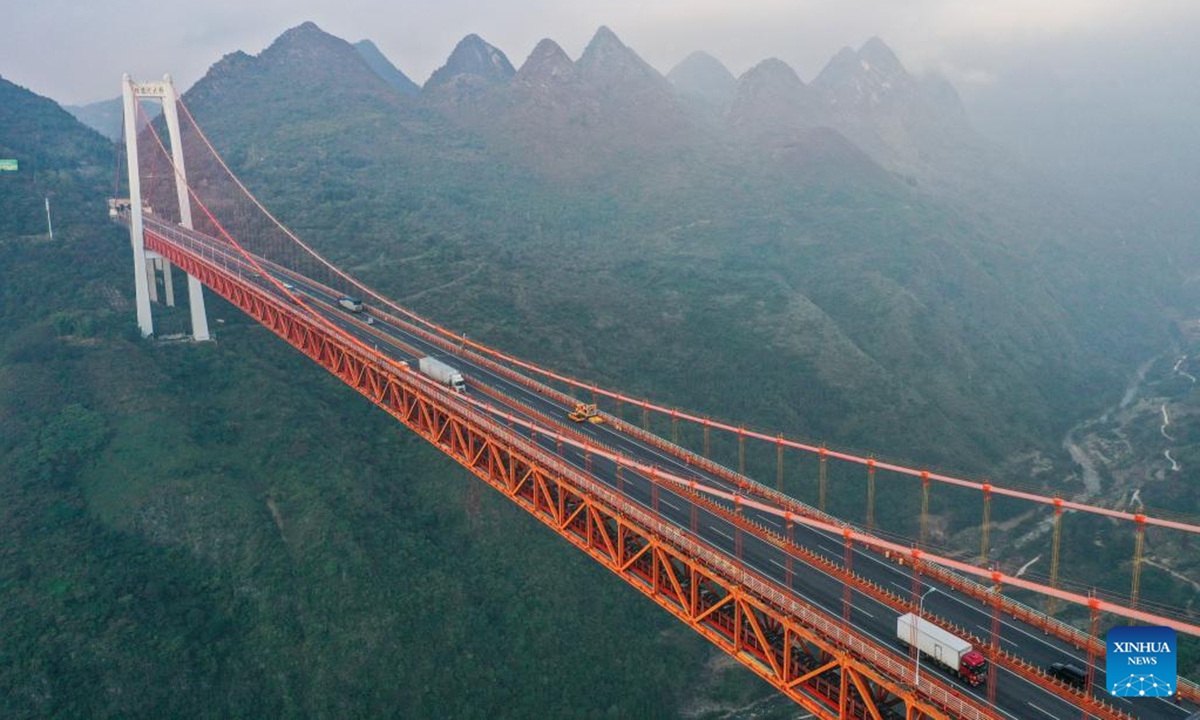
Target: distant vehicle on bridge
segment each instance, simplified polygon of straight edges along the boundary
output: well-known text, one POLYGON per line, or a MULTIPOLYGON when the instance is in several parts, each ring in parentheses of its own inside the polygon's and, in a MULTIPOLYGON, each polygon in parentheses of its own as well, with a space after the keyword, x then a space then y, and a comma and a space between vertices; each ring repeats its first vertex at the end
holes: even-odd
POLYGON ((1047 671, 1049 675, 1079 689, 1083 689, 1086 684, 1086 673, 1082 670, 1074 665, 1057 662, 1050 665, 1047 671))
POLYGON ((897 622, 897 639, 906 646, 911 646, 914 642, 921 654, 930 658, 935 663, 950 671, 972 686, 978 686, 984 682, 987 670, 987 660, 966 641, 928 621, 917 618, 912 612, 898 617, 897 622))
POLYGON ((568 413, 568 418, 577 423, 588 422, 595 424, 601 424, 605 422, 604 417, 598 413, 597 404, 577 403, 573 411, 568 413))
POLYGON ((357 313, 361 313, 363 310, 363 304, 361 299, 349 296, 343 296, 338 299, 338 305, 350 312, 357 313))
POLYGON ((432 357, 422 357, 418 362, 419 371, 436 381, 451 388, 458 393, 465 393, 466 386, 461 372, 451 366, 432 357))

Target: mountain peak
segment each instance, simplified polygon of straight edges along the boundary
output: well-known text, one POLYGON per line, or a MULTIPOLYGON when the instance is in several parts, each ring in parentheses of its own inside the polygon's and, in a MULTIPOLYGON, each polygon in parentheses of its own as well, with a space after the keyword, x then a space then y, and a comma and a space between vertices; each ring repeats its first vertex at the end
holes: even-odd
MULTIPOLYGON (((309 21, 285 31, 279 36, 256 59, 274 66, 288 66, 294 69, 304 68, 316 72, 326 73, 336 67, 341 67, 351 58, 350 62, 361 64, 362 60, 348 42, 324 31, 313 22, 309 21)), ((242 58, 233 58, 235 63, 242 58)))
POLYGON ((566 77, 571 73, 574 64, 558 44, 549 38, 545 38, 539 42, 516 74, 513 79, 513 83, 529 86, 535 86, 544 85, 552 81, 566 77))
POLYGON ((690 54, 670 71, 667 77, 681 95, 697 98, 715 104, 724 105, 732 95, 736 80, 732 74, 718 59, 707 53, 701 51, 697 51, 690 54))
POLYGON ((601 26, 596 32, 586 47, 578 62, 581 67, 595 67, 617 63, 628 62, 632 56, 640 62, 640 58, 630 49, 606 26, 601 26))
POLYGON ((353 46, 360 56, 377 75, 400 93, 409 96, 416 96, 419 92, 419 87, 410 78, 397 68, 378 48, 370 39, 363 39, 353 46))
POLYGON ((879 37, 872 37, 864 43, 857 52, 845 47, 832 58, 812 84, 825 94, 830 103, 843 109, 850 107, 875 107, 912 94, 916 83, 892 50, 879 37))
POLYGON ((859 50, 859 57, 872 64, 903 69, 901 62, 889 46, 877 36, 873 36, 864 43, 859 50))
POLYGON ((895 77, 900 76, 906 76, 907 72, 903 65, 893 51, 879 37, 872 37, 862 45, 858 53, 859 58, 865 70, 873 70, 881 74, 895 77))
POLYGON ((426 89, 433 88, 448 84, 457 76, 472 76, 482 80, 488 84, 496 84, 509 81, 515 74, 515 70, 503 52, 485 41, 477 34, 472 33, 463 38, 456 46, 445 64, 434 73, 425 84, 426 89))
POLYGON ((283 48, 300 45, 307 45, 317 42, 326 42, 330 39, 337 40, 339 39, 325 32, 312 21, 307 21, 299 25, 286 30, 276 38, 268 50, 278 47, 283 48))
POLYGON ((785 62, 777 58, 768 58, 755 65, 742 76, 743 80, 747 80, 759 82, 764 81, 779 82, 794 86, 804 86, 803 82, 797 75, 792 67, 785 62))
POLYGON ((275 85, 279 97, 311 93, 325 94, 332 105, 350 96, 391 105, 396 99, 395 94, 364 60, 359 51, 347 41, 327 33, 310 21, 283 32, 269 47, 254 57, 238 51, 227 55, 213 65, 205 75, 187 91, 187 99, 201 105, 246 88, 261 92, 261 88, 275 85))
POLYGON ((769 58, 754 66, 738 79, 733 103, 730 110, 730 121, 733 126, 757 134, 764 133, 777 134, 778 130, 817 126, 824 122, 824 111, 814 91, 801 80, 790 65, 776 58, 769 58))
POLYGON ((312 21, 306 21, 298 25, 285 31, 280 37, 291 35, 301 35, 307 33, 317 33, 324 34, 324 31, 312 21))
POLYGON ((714 73, 721 74, 726 74, 732 79, 733 75, 721 61, 712 55, 704 51, 694 51, 677 64, 668 75, 675 73, 678 70, 683 70, 695 68, 714 73))
POLYGON ((599 47, 607 46, 621 48, 626 47, 614 32, 610 28, 605 25, 601 25, 597 30, 589 43, 589 48, 595 45, 599 47))
POLYGON ((623 42, 606 26, 601 26, 594 35, 576 64, 584 76, 593 82, 608 85, 650 84, 669 93, 670 87, 666 79, 623 42))

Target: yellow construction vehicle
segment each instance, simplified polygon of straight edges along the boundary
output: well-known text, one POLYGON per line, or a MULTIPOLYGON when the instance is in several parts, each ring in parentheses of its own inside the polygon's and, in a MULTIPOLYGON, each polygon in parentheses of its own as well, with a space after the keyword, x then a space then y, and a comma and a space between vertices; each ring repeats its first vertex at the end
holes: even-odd
POLYGON ((596 404, 577 403, 573 411, 568 414, 568 418, 574 422, 581 423, 586 421, 596 424, 601 424, 605 422, 604 418, 598 412, 596 404))

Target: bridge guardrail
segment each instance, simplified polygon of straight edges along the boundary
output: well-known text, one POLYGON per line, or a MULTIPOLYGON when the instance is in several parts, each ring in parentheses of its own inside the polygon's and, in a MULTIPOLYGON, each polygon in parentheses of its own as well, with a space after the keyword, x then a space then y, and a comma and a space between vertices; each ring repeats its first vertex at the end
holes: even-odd
MULTIPOLYGON (((755 572, 732 563, 726 558, 701 545, 672 525, 664 524, 661 520, 614 494, 601 484, 557 460, 556 470, 572 476, 577 483, 587 487, 590 493, 605 498, 605 502, 629 516, 636 516, 639 523, 648 528, 654 527, 653 532, 661 538, 670 539, 672 545, 728 573, 730 578, 740 578, 743 585, 753 589, 756 596, 812 623, 827 623, 821 627, 828 629, 827 620, 815 614, 805 606, 779 592, 772 582, 761 577, 755 572)), ((835 633, 847 647, 853 647, 860 656, 880 665, 894 664, 894 659, 882 654, 873 646, 845 633, 838 629, 835 633)), ((503 425, 465 406, 459 406, 455 411, 464 411, 503 433, 509 432, 503 425)), ((183 242, 193 253, 197 244, 208 247, 207 243, 201 243, 171 228, 170 234, 175 242, 183 242)), ((530 441, 514 433, 517 447, 531 448, 530 441)), ((532 444, 532 454, 544 458, 554 458, 538 447, 532 444)), ((1033 614, 1039 614, 1033 609, 1013 601, 1033 614)), ((346 350, 356 355, 361 353, 351 346, 346 350)), ((936 692, 928 692, 923 688, 922 692, 937 698, 936 692)), ((453 404, 457 404, 457 398, 447 396, 453 404)), ((948 703, 951 695, 944 695, 948 703)), ((155 228, 157 232, 167 228, 155 228)))

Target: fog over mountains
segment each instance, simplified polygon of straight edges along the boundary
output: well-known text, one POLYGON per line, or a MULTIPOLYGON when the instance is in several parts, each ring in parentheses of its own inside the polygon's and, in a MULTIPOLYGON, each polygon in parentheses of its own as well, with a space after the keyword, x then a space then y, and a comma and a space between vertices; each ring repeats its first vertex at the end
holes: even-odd
MULTIPOLYGON (((736 79, 715 57, 697 50, 663 77, 606 27, 601 26, 576 63, 551 38, 542 40, 517 71, 504 52, 473 33, 463 38, 422 87, 414 83, 368 39, 353 46, 372 71, 398 92, 465 119, 495 111, 495 103, 571 111, 579 123, 636 111, 641 121, 628 129, 650 131, 654 125, 691 124, 696 118, 681 119, 685 106, 697 101, 702 107, 688 107, 697 116, 708 114, 735 131, 763 140, 814 127, 835 127, 892 172, 927 175, 936 139, 946 140, 946 131, 967 142, 973 137, 957 92, 945 79, 935 76, 913 77, 880 38, 869 39, 858 51, 844 47, 809 85, 784 62, 768 58, 736 79)), ((119 128, 120 104, 114 100, 67 108, 82 121, 114 139, 119 128)), ((319 30, 308 22, 290 33, 311 34, 319 30)))
POLYGON ((504 124, 495 114, 502 105, 501 115, 521 112, 519 108, 539 107, 543 114, 519 117, 521 128, 506 126, 504 132, 540 135, 550 125, 574 124, 585 128, 615 124, 645 143, 670 142, 669 134, 698 131, 698 124, 713 132, 729 132, 757 142, 781 142, 798 132, 819 127, 835 128, 890 171, 922 178, 938 176, 939 148, 949 140, 958 144, 977 142, 956 91, 945 79, 935 76, 913 77, 881 39, 871 38, 858 51, 845 47, 809 85, 802 81, 786 63, 768 58, 736 79, 717 59, 700 51, 689 56, 664 77, 606 27, 600 28, 575 63, 551 39, 543 39, 516 72, 503 52, 474 34, 464 38, 422 89, 422 101, 474 126, 504 124), (532 131, 530 123, 544 126, 532 131))
MULTIPOLYGON (((444 61, 421 86, 370 39, 352 43, 308 22, 286 30, 257 55, 228 47, 183 99, 230 167, 278 218, 337 264, 414 311, 515 355, 642 398, 875 456, 1075 497, 1091 471, 1096 502, 1197 513, 1200 491, 1188 474, 1199 466, 1200 239, 1189 115, 1195 76, 1137 88, 1101 77, 1073 83, 1049 58, 1031 58, 1027 97, 998 79, 988 105, 979 87, 916 71, 877 37, 834 53, 817 73, 763 56, 738 75, 700 48, 665 73, 605 26, 576 54, 547 37, 522 58, 474 33, 445 44, 444 61), (1098 147, 1064 130, 1022 136, 1035 112, 1082 83, 1072 122, 1109 103, 1144 101, 1163 125, 1136 124, 1137 106, 1091 125, 1098 147)), ((465 473, 213 295, 215 344, 145 343, 134 330, 127 233, 108 219, 104 196, 121 192, 122 151, 48 99, 0 78, 0 158, 19 158, 22 172, 0 176, 0 380, 0 491, 10 508, 13 563, 0 564, 0 579, 20 591, 0 596, 19 652, 0 672, 0 715, 170 715, 641 716, 757 712, 768 688, 713 662, 704 642, 559 544, 494 494, 471 500, 465 473), (45 237, 45 198, 55 205, 55 240, 45 237)), ((1116 540, 1108 520, 1073 516, 1063 529, 1062 562, 1079 580, 1116 594, 1128 592, 1132 539, 1116 540)), ((993 557, 1044 577, 1044 517, 999 500, 991 509, 993 557)), ((190 135, 184 138, 190 184, 249 246, 264 227, 190 135)), ((1146 601, 1191 607, 1196 554, 1147 534, 1146 601)), ((979 497, 939 491, 929 497, 932 538, 961 549, 979 547, 979 497)), ((919 492, 880 474, 877 527, 902 538, 918 536, 919 492)), ((828 511, 851 522, 865 521, 866 473, 832 469, 828 511)), ((817 501, 817 461, 789 453, 784 488, 805 502, 817 501)), ((70 110, 111 139, 120 133, 120 105, 114 101, 70 110)), ((749 474, 775 482, 774 449, 757 446, 745 458, 749 474)), ((738 440, 714 433, 712 460, 736 467, 738 440)), ((154 208, 176 202, 170 185, 144 186, 154 208)), ((1194 676, 1200 657, 1194 645, 1179 658, 1194 676)))
MULTIPOLYGON (((663 75, 607 27, 600 27, 576 59, 547 37, 519 63, 475 33, 461 39, 421 88, 367 39, 353 45, 307 22, 285 32, 256 57, 237 50, 223 57, 184 97, 231 163, 341 262, 357 263, 384 284, 451 285, 473 278, 470 297, 433 310, 519 350, 532 338, 520 330, 566 312, 578 334, 556 350, 526 348, 573 364, 606 341, 637 348, 594 373, 663 387, 673 363, 657 357, 663 377, 643 375, 652 337, 670 339, 659 351, 683 359, 710 343, 765 352, 782 392, 772 422, 796 424, 812 435, 852 438, 867 428, 895 427, 895 417, 923 418, 935 453, 987 446, 999 461, 1010 449, 1052 437, 1070 417, 1098 400, 1086 388, 1112 379, 1165 336, 1159 308, 1182 295, 1161 273, 1184 273, 1167 260, 1185 244, 1173 237, 1157 245, 1132 245, 1113 220, 1113 202, 1098 202, 978 134, 954 86, 936 74, 913 74, 879 37, 838 52, 809 80, 777 58, 766 58, 736 77, 712 55, 697 50, 663 75), (402 265, 390 258, 428 249, 424 241, 447 261, 402 265), (631 304, 662 309, 636 325, 620 322, 631 304), (482 303, 497 313, 489 326, 469 309, 482 303)), ((692 370, 715 404, 740 379, 727 350, 713 364, 692 370)), ((678 401, 701 406, 710 399, 695 395, 678 401)))
POLYGON ((1104 250, 1068 258, 1063 247, 1083 240, 1104 249, 1104 239, 1070 235, 1044 217, 1047 205, 971 127, 955 92, 943 79, 912 75, 880 39, 842 51, 809 83, 779 60, 765 60, 736 79, 713 58, 693 55, 664 77, 608 28, 600 28, 576 60, 547 38, 520 64, 479 36, 467 35, 415 95, 364 43, 354 46, 309 22, 287 31, 257 57, 237 51, 221 58, 184 98, 236 170, 330 254, 398 291, 470 281, 470 293, 423 309, 546 362, 557 361, 617 383, 670 388, 685 365, 691 380, 683 405, 721 404, 743 384, 736 347, 756 356, 775 398, 773 410, 746 399, 768 422, 805 428, 807 434, 852 438, 867 428, 900 428, 887 417, 922 417, 930 435, 913 446, 953 454, 952 447, 989 447, 997 459, 1064 421, 1062 403, 1077 408, 1093 399, 1081 389, 1116 371, 1163 330, 1144 321, 1154 302, 1145 287, 1098 288, 1093 282, 1116 267, 1104 250), (564 328, 551 344, 534 344, 529 327, 564 328), (589 365, 605 344, 627 348, 601 367, 589 365), (655 308, 637 323, 625 322, 630 307, 655 308), (1000 417, 1014 412, 1030 422, 996 428, 1000 417))

